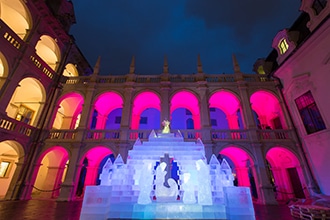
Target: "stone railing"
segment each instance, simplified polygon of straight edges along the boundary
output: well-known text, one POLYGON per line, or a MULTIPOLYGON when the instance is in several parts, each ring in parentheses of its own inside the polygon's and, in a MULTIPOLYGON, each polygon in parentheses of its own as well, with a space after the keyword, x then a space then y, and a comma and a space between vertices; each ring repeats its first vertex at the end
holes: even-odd
MULTIPOLYGON (((79 136, 88 141, 114 141, 123 140, 134 141, 138 138, 142 140, 147 140, 152 130, 151 129, 135 130, 129 130, 128 132, 124 132, 118 128, 113 130, 79 130, 81 131, 73 130, 50 130, 49 134, 48 139, 62 140, 64 141, 71 140, 75 140, 79 132, 80 134, 79 136)), ((253 130, 211 130, 211 139, 214 141, 248 141, 251 137, 256 136, 258 140, 263 141, 277 141, 290 140, 294 139, 294 130, 263 130, 255 129, 253 130)), ((199 138, 203 139, 202 134, 204 130, 200 130, 186 129, 176 130, 172 129, 171 132, 182 136, 187 141, 191 140, 195 140, 199 138)), ((160 130, 156 130, 156 133, 160 133, 160 130)))
MULTIPOLYGON (((94 82, 102 84, 119 84, 124 83, 130 81, 137 83, 158 83, 163 82, 161 75, 134 75, 106 76, 97 75, 95 76, 89 76, 69 77, 66 79, 65 84, 86 84, 89 82, 94 82)), ((236 82, 242 80, 248 82, 258 82, 273 81, 262 75, 254 74, 242 74, 241 78, 236 78, 236 74, 204 74, 202 81, 205 81, 209 83, 228 82, 236 82)), ((168 81, 172 83, 181 82, 196 82, 201 81, 200 76, 195 74, 187 75, 182 74, 182 75, 179 74, 175 75, 168 75, 168 81)))
POLYGON ((0 118, 0 129, 6 130, 18 136, 25 137, 30 137, 32 134, 34 130, 37 130, 34 127, 22 122, 16 120, 8 117, 2 117, 4 118, 0 118))

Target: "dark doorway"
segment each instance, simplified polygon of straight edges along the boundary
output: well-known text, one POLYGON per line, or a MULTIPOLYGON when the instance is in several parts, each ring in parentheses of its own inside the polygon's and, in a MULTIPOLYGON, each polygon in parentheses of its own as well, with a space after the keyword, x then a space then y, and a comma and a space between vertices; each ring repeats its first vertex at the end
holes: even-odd
POLYGON ((305 198, 305 197, 301 183, 299 177, 298 173, 296 169, 297 168, 289 168, 287 169, 292 186, 294 193, 295 197, 298 198, 305 198))

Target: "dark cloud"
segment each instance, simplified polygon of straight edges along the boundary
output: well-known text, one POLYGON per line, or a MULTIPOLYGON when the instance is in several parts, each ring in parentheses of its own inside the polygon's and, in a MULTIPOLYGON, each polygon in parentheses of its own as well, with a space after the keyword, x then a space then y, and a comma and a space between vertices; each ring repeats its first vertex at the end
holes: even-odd
POLYGON ((278 31, 291 25, 299 14, 300 0, 270 0, 266 1, 256 0, 245 1, 239 0, 224 1, 218 0, 159 0, 155 1, 145 0, 134 1, 124 0, 73 0, 77 23, 72 28, 71 32, 75 37, 77 43, 92 66, 101 55, 101 74, 125 74, 129 71, 129 67, 133 54, 136 60, 136 73, 141 74, 161 74, 164 56, 165 54, 168 58, 170 73, 191 73, 196 72, 197 56, 201 55, 204 72, 209 73, 232 73, 231 55, 235 52, 243 72, 251 72, 253 64, 258 58, 267 56, 271 49, 271 41, 278 31))

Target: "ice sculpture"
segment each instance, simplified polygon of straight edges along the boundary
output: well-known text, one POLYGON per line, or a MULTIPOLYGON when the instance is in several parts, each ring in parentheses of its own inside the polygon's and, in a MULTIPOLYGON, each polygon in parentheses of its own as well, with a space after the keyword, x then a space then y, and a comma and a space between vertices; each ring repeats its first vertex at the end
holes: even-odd
POLYGON ((164 184, 165 182, 165 176, 167 172, 165 170, 166 166, 169 166, 164 162, 163 162, 157 167, 156 172, 155 188, 156 186, 155 193, 157 201, 162 202, 166 202, 175 201, 177 200, 178 192, 178 186, 174 179, 170 178, 167 180, 168 186, 167 188, 164 184))
POLYGON ((162 133, 166 133, 164 134, 170 133, 170 129, 169 124, 170 126, 170 120, 169 122, 166 118, 162 123, 162 124, 164 127, 162 131, 162 133))
POLYGON ((110 183, 111 178, 112 168, 112 163, 110 158, 108 158, 108 159, 103 167, 102 171, 100 175, 100 178, 99 178, 101 182, 100 185, 110 185, 111 181, 110 183))
POLYGON ((191 173, 184 173, 183 176, 183 181, 182 188, 184 192, 182 200, 184 204, 192 204, 196 203, 195 190, 195 188, 192 180, 191 179, 191 173))
POLYGON ((140 176, 139 181, 140 191, 138 199, 138 204, 150 204, 152 201, 150 197, 150 193, 151 193, 153 187, 153 183, 154 177, 152 167, 152 162, 150 161, 145 160, 144 162, 143 171, 141 175, 140 176))
POLYGON ((196 161, 196 166, 198 173, 198 204, 205 205, 212 205, 212 198, 210 180, 210 174, 209 167, 205 164, 203 160, 200 159, 196 161))
POLYGON ((232 171, 226 160, 222 160, 221 165, 213 154, 208 165, 206 162, 204 145, 200 138, 195 142, 185 142, 180 132, 174 133, 165 133, 152 131, 149 136, 149 140, 142 142, 137 138, 132 150, 128 152, 127 162, 124 163, 122 157, 118 155, 112 166, 107 162, 100 176, 101 186, 86 186, 80 220, 97 219, 101 220, 112 219, 232 219, 255 220, 254 211, 249 187, 234 187, 232 171), (177 182, 171 177, 167 179, 168 187, 164 185, 166 173, 174 173, 169 169, 171 161, 175 162, 178 168, 177 172, 178 178, 177 182), (159 164, 155 170, 157 163, 159 164))

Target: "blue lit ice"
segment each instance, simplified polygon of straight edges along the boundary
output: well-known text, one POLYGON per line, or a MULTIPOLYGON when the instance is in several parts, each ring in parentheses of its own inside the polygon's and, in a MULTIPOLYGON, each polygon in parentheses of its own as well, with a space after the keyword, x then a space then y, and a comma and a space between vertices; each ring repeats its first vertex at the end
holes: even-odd
POLYGON ((113 164, 108 161, 104 166, 100 176, 101 184, 97 186, 87 186, 85 193, 80 219, 84 220, 89 219, 116 219, 120 218, 133 219, 235 219, 254 220, 255 218, 250 189, 246 187, 233 187, 233 177, 231 169, 226 160, 222 160, 221 165, 214 154, 211 158, 209 164, 206 163, 204 145, 200 138, 195 142, 185 142, 180 133, 157 133, 152 130, 148 141, 142 142, 138 138, 129 153, 126 164, 119 154, 113 164), (177 172, 178 180, 171 178, 166 179, 166 167, 171 165, 161 161, 165 155, 178 164, 177 172))

